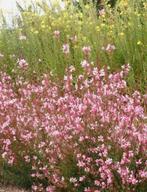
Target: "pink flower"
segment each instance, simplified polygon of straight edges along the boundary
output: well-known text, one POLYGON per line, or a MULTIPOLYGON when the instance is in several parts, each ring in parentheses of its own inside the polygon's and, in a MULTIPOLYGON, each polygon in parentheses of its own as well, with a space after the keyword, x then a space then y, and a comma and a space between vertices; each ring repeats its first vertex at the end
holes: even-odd
MULTIPOLYGON (((5 162, 13 166, 19 167, 20 163, 29 163, 31 168, 30 176, 32 176, 34 183, 32 187, 32 191, 40 192, 43 191, 49 192, 62 191, 74 191, 76 192, 81 190, 89 192, 104 191, 117 191, 117 188, 112 184, 116 182, 116 173, 118 176, 120 186, 128 191, 139 186, 142 189, 147 176, 146 168, 147 164, 146 158, 147 144, 146 146, 147 130, 143 98, 142 94, 138 92, 131 93, 126 90, 127 85, 124 79, 129 71, 130 65, 123 66, 121 71, 111 73, 105 68, 94 67, 87 58, 81 64, 84 69, 83 73, 75 78, 74 73, 75 69, 72 65, 66 70, 64 78, 61 83, 53 80, 50 75, 44 74, 37 82, 29 81, 25 81, 21 76, 16 76, 15 85, 13 79, 5 73, 0 72, 0 159, 4 159, 5 162), (63 173, 65 167, 69 169, 68 174, 63 173)), ((26 60, 19 60, 22 68, 26 65, 26 60)))
POLYGON ((84 46, 82 49, 83 52, 85 56, 88 56, 89 55, 91 51, 91 47, 89 46, 84 46))
POLYGON ((84 192, 92 192, 92 191, 89 187, 87 188, 88 187, 84 188, 84 192))
POLYGON ((64 44, 62 48, 64 54, 66 55, 70 53, 70 51, 69 44, 64 44))
POLYGON ((35 185, 33 185, 32 188, 33 191, 37 191, 38 187, 35 185))
POLYGON ((80 182, 84 181, 85 177, 86 176, 82 176, 78 178, 80 179, 79 180, 80 182))
POLYGON ((14 163, 15 158, 12 156, 11 156, 8 161, 8 164, 12 166, 14 163))
POLYGON ((99 186, 100 185, 100 181, 99 180, 95 180, 95 182, 94 182, 96 186, 99 186))
POLYGON ((55 38, 59 38, 60 36, 60 31, 59 30, 55 30, 54 33, 53 33, 55 38))
POLYGON ((106 12, 105 13, 105 9, 101 9, 100 11, 99 9, 99 14, 100 16, 104 16, 106 12))
POLYGON ((56 189, 52 186, 48 186, 46 189, 46 192, 54 192, 55 190, 56 189))
POLYGON ((104 50, 109 53, 113 52, 116 48, 115 45, 109 44, 105 47, 102 47, 102 50, 104 50))
POLYGON ((81 62, 81 66, 84 68, 88 68, 90 65, 88 61, 86 60, 85 60, 81 62))
POLYGON ((18 61, 17 62, 20 69, 27 69, 28 68, 28 64, 25 59, 18 59, 18 61))

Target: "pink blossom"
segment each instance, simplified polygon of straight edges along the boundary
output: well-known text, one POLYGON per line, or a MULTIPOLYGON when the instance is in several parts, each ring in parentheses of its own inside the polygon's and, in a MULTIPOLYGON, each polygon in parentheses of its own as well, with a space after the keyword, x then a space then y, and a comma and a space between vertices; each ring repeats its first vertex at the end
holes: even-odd
POLYGON ((33 185, 32 188, 33 191, 37 191, 38 187, 35 185, 33 185))
POLYGON ((46 188, 46 192, 54 192, 55 190, 53 186, 49 186, 46 188))
POLYGON ((90 65, 88 61, 86 60, 85 60, 81 62, 81 66, 84 68, 88 68, 90 65))
POLYGON ((82 52, 83 50, 84 55, 88 56, 89 55, 91 51, 91 47, 89 46, 85 46, 82 48, 82 52))
POLYGON ((64 78, 61 82, 54 81, 49 75, 45 74, 37 82, 27 81, 20 76, 16 76, 15 82, 7 73, 0 72, 0 158, 11 166, 19 167, 22 163, 30 165, 30 175, 33 179, 32 191, 73 191, 77 192, 81 190, 89 192, 98 191, 116 191, 119 189, 113 185, 116 181, 116 174, 119 187, 129 191, 139 187, 142 189, 147 178, 146 168, 147 134, 146 116, 144 108, 144 96, 137 91, 128 94, 126 81, 124 79, 129 72, 130 66, 128 65, 123 66, 121 71, 111 73, 105 68, 100 69, 92 65, 89 60, 85 60, 81 63, 84 72, 75 78, 74 74, 75 68, 71 66, 67 68, 64 78))
POLYGON ((25 59, 18 59, 18 61, 17 62, 20 69, 27 69, 28 68, 28 64, 25 59))
POLYGON ((64 54, 66 55, 70 53, 70 51, 69 44, 64 44, 62 48, 64 54))
POLYGON ((113 52, 116 48, 115 45, 109 44, 105 47, 102 47, 102 50, 104 50, 109 53, 113 52))
POLYGON ((101 9, 100 11, 99 9, 99 14, 100 16, 104 16, 106 13, 105 14, 105 9, 101 9))
POLYGON ((53 33, 55 38, 59 38, 60 36, 60 31, 59 30, 55 30, 54 33, 53 33))

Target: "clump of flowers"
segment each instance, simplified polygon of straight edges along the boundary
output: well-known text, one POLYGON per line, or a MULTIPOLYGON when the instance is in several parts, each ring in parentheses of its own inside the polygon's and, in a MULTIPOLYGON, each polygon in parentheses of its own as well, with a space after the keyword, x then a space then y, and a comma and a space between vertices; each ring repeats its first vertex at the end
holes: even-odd
POLYGON ((85 56, 89 56, 91 51, 91 47, 89 46, 84 46, 82 49, 83 52, 85 56))
POLYGON ((17 64, 18 62, 18 66, 20 69, 24 69, 24 70, 28 68, 28 64, 26 60, 24 59, 18 59, 17 64))
POLYGON ((0 157, 11 166, 18 165, 21 161, 31 167, 32 187, 32 191, 44 191, 48 192, 63 191, 69 191, 100 192, 105 190, 110 192, 117 191, 132 191, 145 189, 147 178, 147 163, 146 159, 147 143, 147 129, 145 112, 143 107, 144 101, 143 96, 137 91, 131 94, 126 93, 127 85, 124 79, 128 73, 130 66, 126 64, 120 72, 111 73, 105 68, 99 69, 86 60, 81 63, 84 73, 80 75, 76 79, 73 77, 74 67, 72 66, 68 69, 63 82, 63 87, 54 82, 50 79, 48 75, 44 75, 39 83, 21 82, 20 77, 14 84, 11 78, 6 74, 0 73, 0 157), (16 84, 18 88, 16 92, 16 84))
POLYGON ((109 44, 105 47, 102 47, 102 51, 103 50, 109 53, 113 52, 116 48, 115 45, 109 44))

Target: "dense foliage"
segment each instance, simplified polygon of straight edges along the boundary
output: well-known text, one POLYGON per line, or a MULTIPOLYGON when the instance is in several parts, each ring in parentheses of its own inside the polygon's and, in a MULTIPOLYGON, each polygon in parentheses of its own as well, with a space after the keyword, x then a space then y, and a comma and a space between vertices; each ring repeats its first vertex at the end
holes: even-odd
POLYGON ((84 46, 91 46, 91 59, 98 62, 100 66, 109 65, 112 71, 116 70, 126 63, 128 63, 132 66, 128 81, 130 86, 145 91, 145 86, 147 74, 147 59, 146 55, 147 33, 147 24, 146 20, 147 6, 146 2, 141 0, 119 0, 113 9, 103 0, 103 9, 96 11, 95 7, 92 3, 85 4, 80 1, 80 9, 75 6, 69 1, 65 1, 64 7, 57 3, 57 1, 49 7, 46 3, 37 3, 27 8, 20 7, 21 14, 19 18, 14 19, 14 23, 10 30, 5 22, 0 34, 0 65, 2 69, 4 68, 11 76, 16 65, 17 59, 26 59, 31 64, 27 73, 29 78, 34 70, 38 76, 50 70, 59 77, 64 77, 64 72, 66 67, 72 64, 80 74, 81 68, 79 64, 83 57, 81 50, 84 46), (69 53, 65 55, 61 50, 64 44, 68 44, 69 48, 69 53), (111 45, 116 49, 111 49, 111 45))
MULTIPOLYGON (((127 94, 126 82, 122 79, 127 75, 129 69, 129 65, 123 66, 123 70, 116 73, 110 74, 106 68, 100 70, 91 63, 85 60, 80 63, 84 69, 83 74, 78 76, 77 80, 72 79, 75 69, 72 65, 68 68, 62 85, 53 82, 48 75, 43 75, 41 83, 30 83, 19 77, 15 84, 11 78, 5 74, 1 74, 0 87, 1 92, 0 97, 0 122, 1 126, 0 133, 0 146, 1 158, 11 166, 17 167, 26 166, 26 169, 31 168, 28 172, 32 178, 32 191, 75 191, 93 192, 104 191, 123 191, 127 192, 132 191, 145 191, 147 178, 147 163, 146 159, 147 141, 147 129, 145 112, 143 106, 145 103, 146 95, 142 96, 137 90, 132 94, 127 94)), ((26 68, 21 69, 26 71, 26 68)))
POLYGON ((38 192, 146 192, 147 186, 147 103, 146 84, 147 76, 146 43, 147 37, 146 24, 147 3, 142 0, 118 0, 113 8, 108 2, 100 1, 100 7, 96 9, 94 4, 81 1, 76 5, 69 1, 65 1, 64 5, 56 2, 50 6, 45 3, 36 3, 27 8, 19 6, 21 15, 14 19, 14 25, 9 27, 4 20, 0 33, 0 182, 23 187, 38 192))

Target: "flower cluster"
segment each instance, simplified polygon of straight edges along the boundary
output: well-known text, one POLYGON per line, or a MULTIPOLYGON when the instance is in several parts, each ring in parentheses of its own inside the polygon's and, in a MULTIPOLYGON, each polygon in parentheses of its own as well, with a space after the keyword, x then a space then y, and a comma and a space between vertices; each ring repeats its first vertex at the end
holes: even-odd
POLYGON ((91 47, 89 46, 84 46, 82 49, 83 52, 85 56, 88 56, 89 55, 91 51, 91 47))
POLYGON ((131 94, 127 94, 127 86, 124 78, 127 74, 129 70, 129 65, 124 66, 120 72, 110 74, 106 68, 100 69, 92 65, 85 60, 81 63, 84 71, 85 72, 74 80, 73 75, 74 67, 69 68, 63 82, 63 87, 54 82, 46 75, 43 76, 41 82, 35 83, 25 82, 19 79, 14 83, 8 74, 0 73, 0 158, 7 162, 11 166, 18 165, 22 161, 31 166, 32 187, 32 191, 44 191, 48 192, 71 191, 97 192, 106 191, 133 191, 141 189, 145 185, 147 178, 147 163, 146 159, 147 141, 147 130, 146 119, 143 104, 144 100, 138 90, 131 94))
POLYGON ((21 69, 26 70, 28 68, 28 64, 25 59, 18 59, 17 64, 18 62, 18 67, 21 69))
POLYGON ((102 47, 102 51, 103 50, 109 53, 113 52, 116 48, 115 45, 108 44, 106 47, 102 47))

